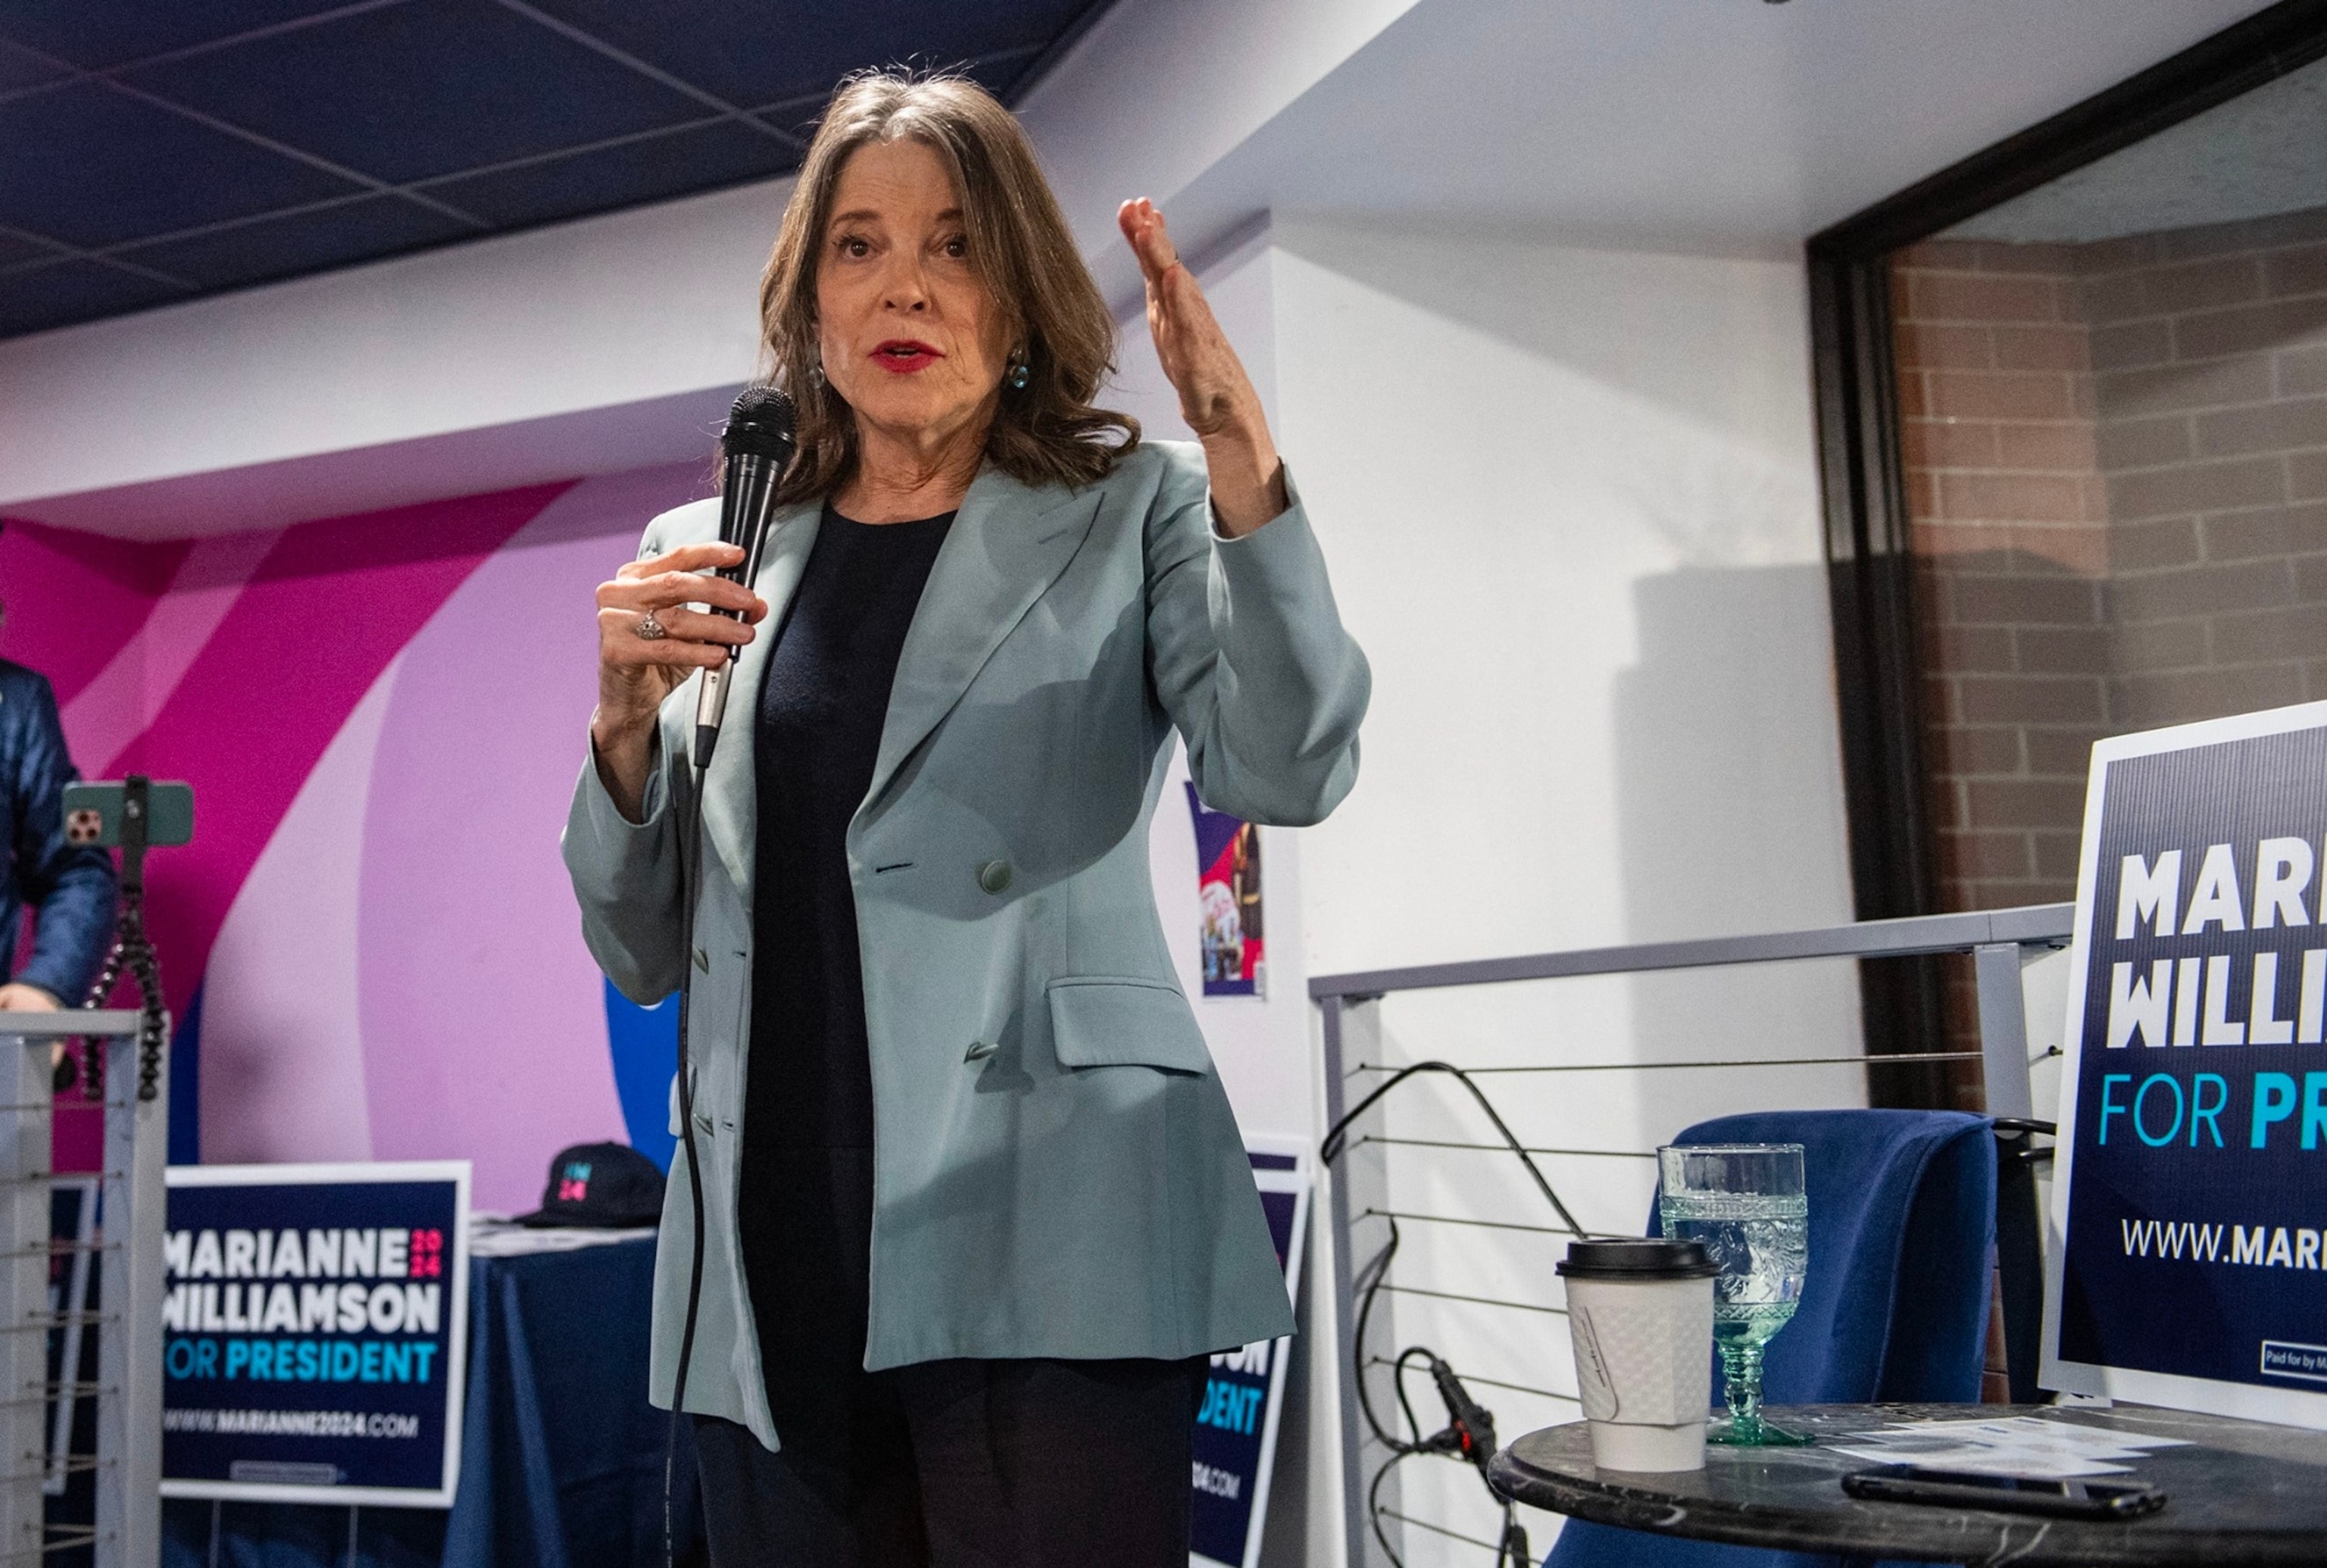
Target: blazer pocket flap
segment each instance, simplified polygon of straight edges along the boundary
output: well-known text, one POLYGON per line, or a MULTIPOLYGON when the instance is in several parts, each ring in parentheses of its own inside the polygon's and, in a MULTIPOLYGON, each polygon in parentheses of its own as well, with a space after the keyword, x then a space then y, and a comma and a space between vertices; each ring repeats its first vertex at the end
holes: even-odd
POLYGON ((1047 992, 1057 1059, 1070 1069, 1138 1064, 1179 1072, 1207 1073, 1212 1066, 1206 1042, 1186 1001, 1177 988, 1155 982, 1126 978, 1079 978, 1052 981, 1047 992))

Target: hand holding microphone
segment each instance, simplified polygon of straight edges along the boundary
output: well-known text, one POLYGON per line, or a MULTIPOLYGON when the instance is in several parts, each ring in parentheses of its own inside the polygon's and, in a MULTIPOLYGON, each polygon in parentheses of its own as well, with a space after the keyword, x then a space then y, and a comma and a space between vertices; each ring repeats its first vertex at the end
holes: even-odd
POLYGON ((702 723, 709 708, 710 733, 715 733, 734 658, 752 639, 769 608, 749 587, 765 550, 774 487, 790 457, 793 425, 791 401, 780 389, 754 387, 739 397, 723 440, 725 465, 719 540, 686 545, 626 565, 597 591, 599 702, 591 730, 601 779, 624 816, 636 821, 643 798, 660 704, 696 670, 706 671, 706 692, 698 712, 698 750, 703 748, 702 723))

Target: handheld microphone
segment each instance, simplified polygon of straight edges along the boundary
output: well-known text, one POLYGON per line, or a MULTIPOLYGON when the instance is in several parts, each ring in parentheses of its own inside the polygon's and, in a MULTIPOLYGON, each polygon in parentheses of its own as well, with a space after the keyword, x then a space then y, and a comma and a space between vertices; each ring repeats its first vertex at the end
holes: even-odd
MULTIPOLYGON (((768 539, 775 490, 795 451, 796 410, 790 395, 774 386, 746 388, 734 402, 721 440, 724 461, 720 530, 721 542, 743 546, 746 558, 737 566, 722 569, 717 574, 747 586, 756 579, 768 539)), ((699 695, 694 759, 697 769, 707 767, 715 745, 739 649, 731 647, 726 662, 705 670, 699 695)), ((741 611, 716 609, 712 612, 741 620, 741 611)))

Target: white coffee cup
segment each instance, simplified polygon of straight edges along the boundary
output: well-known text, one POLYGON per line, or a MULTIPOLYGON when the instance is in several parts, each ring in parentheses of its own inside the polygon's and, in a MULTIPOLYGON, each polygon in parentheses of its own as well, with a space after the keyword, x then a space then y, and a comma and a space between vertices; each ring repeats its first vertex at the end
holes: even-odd
POLYGON ((1713 1279, 1721 1272, 1699 1242, 1663 1239, 1603 1238, 1575 1241, 1556 1271, 1564 1277, 1579 1388, 1597 1467, 1648 1473, 1702 1470, 1711 1389, 1713 1279))

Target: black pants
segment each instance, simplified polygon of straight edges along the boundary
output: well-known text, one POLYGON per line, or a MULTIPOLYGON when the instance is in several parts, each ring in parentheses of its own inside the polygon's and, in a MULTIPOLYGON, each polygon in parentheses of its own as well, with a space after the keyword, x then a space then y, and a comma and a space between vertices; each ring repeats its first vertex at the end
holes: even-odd
POLYGON ((743 1426, 714 1417, 693 1417, 712 1568, 1184 1568, 1190 1542, 1191 1433, 1206 1362, 1195 1361, 946 1360, 863 1377, 846 1452, 822 1452, 811 1435, 771 1454, 743 1426))

